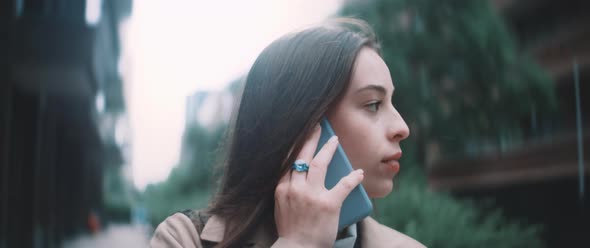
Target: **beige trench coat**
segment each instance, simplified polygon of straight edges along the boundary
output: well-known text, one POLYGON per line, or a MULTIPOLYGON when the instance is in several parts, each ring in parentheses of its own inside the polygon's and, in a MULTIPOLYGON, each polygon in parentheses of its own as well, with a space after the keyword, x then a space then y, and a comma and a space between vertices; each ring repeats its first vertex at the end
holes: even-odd
MULTIPOLYGON (((214 242, 220 242, 223 238, 225 226, 223 220, 216 216, 211 216, 205 225, 201 234, 199 235, 192 222, 188 217, 181 213, 177 213, 169 217, 158 226, 150 243, 151 247, 156 248, 170 247, 179 248, 202 248, 202 240, 214 242)), ((370 217, 368 217, 361 221, 363 226, 361 237, 363 247, 376 248, 386 247, 391 248, 423 248, 425 246, 413 239, 399 232, 381 224, 370 217)), ((254 247, 294 248, 298 246, 288 240, 281 238, 272 237, 268 231, 261 227, 255 233, 249 243, 254 247)))

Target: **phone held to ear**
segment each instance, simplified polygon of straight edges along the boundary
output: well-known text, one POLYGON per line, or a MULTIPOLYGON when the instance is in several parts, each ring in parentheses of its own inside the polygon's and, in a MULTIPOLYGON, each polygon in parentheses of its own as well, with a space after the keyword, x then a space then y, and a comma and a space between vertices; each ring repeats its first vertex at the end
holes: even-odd
MULTIPOLYGON (((358 185, 348 196, 343 203, 339 218, 338 230, 341 231, 346 227, 359 221, 370 215, 373 207, 368 195, 362 185, 358 185)), ((344 177, 354 170, 341 145, 339 143, 337 149, 328 167, 325 180, 325 186, 327 189, 331 189, 344 177)), ((332 136, 336 135, 326 117, 321 119, 321 134, 316 152, 317 153, 332 136)))

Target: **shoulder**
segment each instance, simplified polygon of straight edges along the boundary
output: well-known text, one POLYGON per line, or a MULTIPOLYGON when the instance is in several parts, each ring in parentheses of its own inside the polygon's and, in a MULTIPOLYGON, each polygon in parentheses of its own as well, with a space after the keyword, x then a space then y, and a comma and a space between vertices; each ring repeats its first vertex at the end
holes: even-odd
POLYGON ((367 247, 392 247, 425 248, 425 246, 419 242, 412 238, 400 232, 379 223, 371 217, 367 217, 362 221, 363 229, 363 244, 375 244, 367 247))
POLYGON ((158 225, 150 242, 150 246, 155 248, 162 247, 167 247, 200 248, 202 247, 201 241, 191 219, 181 213, 176 213, 166 219, 158 225))

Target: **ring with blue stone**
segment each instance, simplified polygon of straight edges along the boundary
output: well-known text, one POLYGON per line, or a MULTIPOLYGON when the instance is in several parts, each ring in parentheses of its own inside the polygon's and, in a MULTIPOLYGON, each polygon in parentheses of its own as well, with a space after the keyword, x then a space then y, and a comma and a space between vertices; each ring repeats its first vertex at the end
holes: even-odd
POLYGON ((304 161, 299 159, 294 162, 292 166, 292 169, 298 172, 306 172, 310 169, 309 168, 308 164, 304 161))

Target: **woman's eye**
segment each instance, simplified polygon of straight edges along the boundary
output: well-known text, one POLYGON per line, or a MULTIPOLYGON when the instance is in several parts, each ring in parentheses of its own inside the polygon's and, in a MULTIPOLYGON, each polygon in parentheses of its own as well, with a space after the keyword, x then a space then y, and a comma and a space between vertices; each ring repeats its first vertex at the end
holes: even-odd
POLYGON ((370 103, 369 103, 365 106, 372 112, 376 112, 378 111, 380 106, 382 102, 380 101, 375 101, 370 103))

